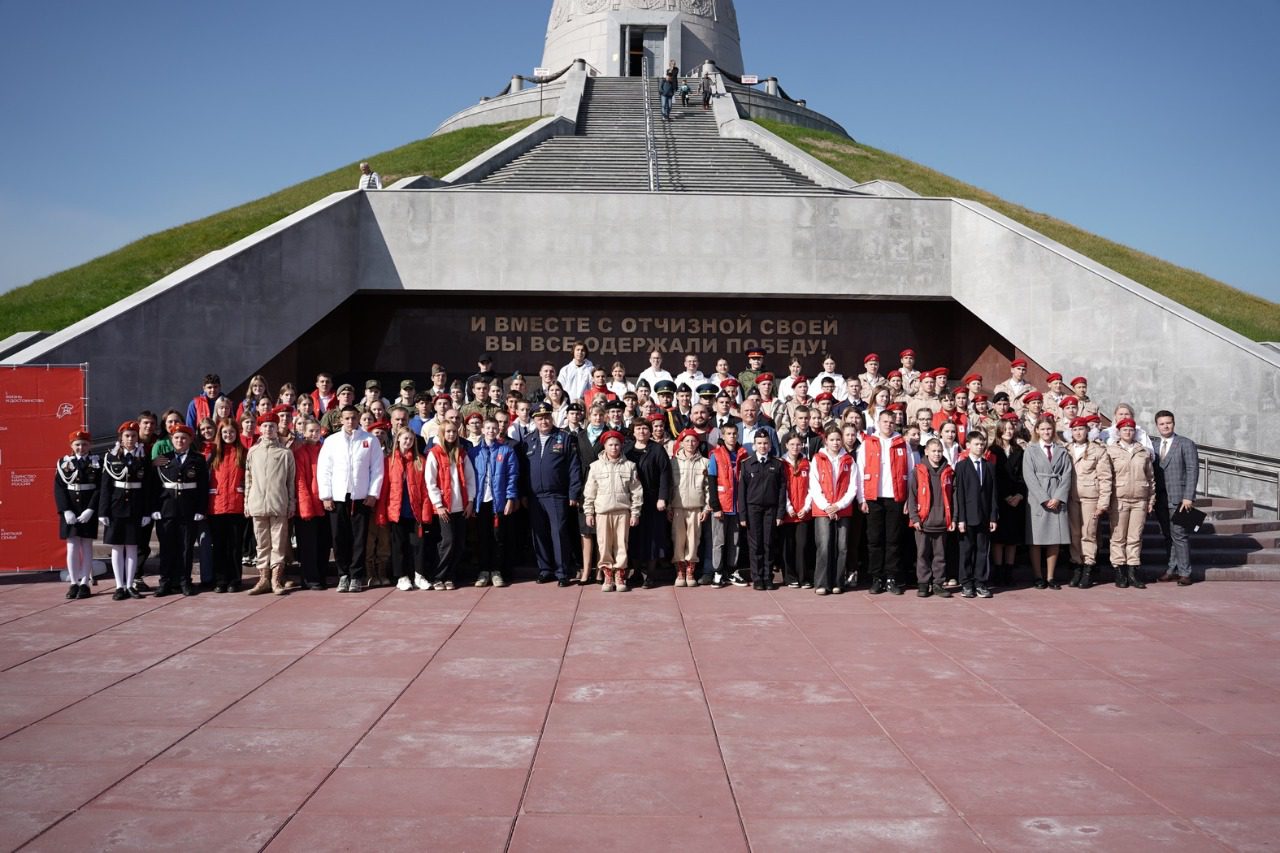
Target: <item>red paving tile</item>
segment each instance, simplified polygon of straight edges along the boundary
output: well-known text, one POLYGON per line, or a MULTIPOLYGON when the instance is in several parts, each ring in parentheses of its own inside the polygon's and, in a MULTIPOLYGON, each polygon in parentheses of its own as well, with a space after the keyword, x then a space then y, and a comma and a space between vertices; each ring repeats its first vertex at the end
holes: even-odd
POLYGON ((1272 849, 1280 828, 1280 716, 1280 585, 1202 584, 1192 590, 1015 592, 977 603, 850 595, 821 598, 798 591, 660 590, 617 596, 522 583, 503 590, 462 589, 450 595, 375 590, 362 595, 218 596, 135 602, 64 602, 59 584, 0 585, 0 810, 0 848, 52 849, 504 849, 717 850, 1058 849, 1272 849))

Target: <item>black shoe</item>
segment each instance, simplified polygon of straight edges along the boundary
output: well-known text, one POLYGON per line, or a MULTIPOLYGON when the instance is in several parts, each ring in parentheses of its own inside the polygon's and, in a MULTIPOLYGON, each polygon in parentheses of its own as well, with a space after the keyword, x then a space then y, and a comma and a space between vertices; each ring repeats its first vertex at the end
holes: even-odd
POLYGON ((325 584, 317 582, 306 582, 305 589, 313 591, 322 591, 328 588, 325 584))
POLYGON ((977 597, 989 599, 993 597, 991 590, 987 587, 979 584, 976 588, 977 597))
POLYGON ((921 598, 926 598, 932 595, 930 588, 927 584, 920 584, 917 589, 917 596, 921 598))
POLYGON ((655 583, 650 576, 646 575, 643 580, 642 584, 642 588, 647 590, 651 590, 655 587, 655 583))
POLYGON ((1080 580, 1077 588, 1084 589, 1089 589, 1093 584, 1092 575, 1093 567, 1089 565, 1083 565, 1080 580))
POLYGON ((90 598, 92 594, 89 586, 83 584, 78 586, 77 599, 85 599, 90 598))
POLYGON ((181 585, 181 594, 185 597, 192 597, 197 594, 197 590, 188 582, 183 582, 181 585))
POLYGON ((226 594, 229 590, 228 586, 219 584, 220 585, 215 586, 214 591, 219 594, 226 594))
POLYGON ((1069 584, 1070 587, 1075 588, 1079 587, 1082 566, 1078 565, 1072 565, 1072 575, 1069 584))
POLYGON ((885 581, 885 589, 888 593, 899 596, 905 594, 903 590, 896 581, 897 580, 889 579, 885 581))
POLYGON ((242 592, 243 588, 241 582, 236 582, 231 583, 227 587, 227 591, 231 593, 238 593, 242 592))
POLYGON ((1122 565, 1118 566, 1113 566, 1113 570, 1115 577, 1115 586, 1119 588, 1128 588, 1129 582, 1125 569, 1127 568, 1122 565))
POLYGON ((1178 586, 1191 586, 1194 582, 1190 575, 1179 577, 1175 584, 1178 586))
POLYGON ((148 584, 141 578, 136 578, 134 582, 134 588, 140 592, 148 592, 152 591, 148 584))
POLYGON ((876 595, 882 594, 887 591, 884 579, 877 578, 872 580, 869 590, 869 594, 876 595))
POLYGON ((167 584, 161 582, 157 587, 154 593, 154 598, 159 598, 168 596, 174 594, 174 593, 167 584))
POLYGON ((1142 589, 1146 589, 1146 584, 1140 577, 1141 570, 1141 566, 1129 566, 1127 571, 1129 583, 1133 588, 1142 589))
POLYGON ((972 599, 976 597, 976 592, 973 586, 966 585, 962 589, 961 596, 966 599, 972 599))
POLYGON ((126 591, 131 599, 142 599, 143 597, 142 593, 136 588, 131 588, 126 591))
POLYGON ((730 577, 730 583, 735 586, 744 587, 748 585, 748 582, 738 572, 734 572, 730 577))
MULTIPOLYGON (((562 578, 557 580, 557 586, 561 588, 569 587, 573 585, 573 583, 570 579, 566 578, 562 578)), ((542 583, 545 581, 539 580, 538 583, 542 583)))
POLYGON ((1060 581, 1054 579, 1048 581, 1048 588, 1055 590, 1061 590, 1062 588, 1060 581))
POLYGON ((544 584, 549 582, 554 579, 552 575, 548 573, 540 573, 536 579, 536 584, 544 584))
POLYGON ((950 599, 953 595, 952 591, 940 584, 935 584, 933 587, 933 594, 944 599, 950 599))
POLYGON ((71 584, 65 596, 65 599, 70 600, 74 600, 78 598, 78 584, 71 584))
POLYGON ((1048 588, 1048 584, 1043 577, 1037 577, 1034 581, 1033 585, 1035 589, 1042 590, 1048 588))
POLYGON ((117 588, 112 595, 112 601, 119 601, 129 599, 129 592, 123 588, 117 588))

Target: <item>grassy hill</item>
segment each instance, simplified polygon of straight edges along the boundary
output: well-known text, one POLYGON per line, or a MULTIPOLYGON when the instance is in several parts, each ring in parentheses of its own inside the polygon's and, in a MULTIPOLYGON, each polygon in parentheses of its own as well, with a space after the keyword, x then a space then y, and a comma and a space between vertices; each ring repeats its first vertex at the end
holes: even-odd
MULTIPOLYGON (((358 161, 267 196, 190 223, 146 236, 113 252, 0 295, 0 340, 19 330, 57 331, 135 292, 208 253, 224 247, 332 193, 355 188, 358 161)), ((533 119, 466 129, 423 140, 368 157, 382 177, 385 186, 408 175, 444 175, 531 123, 533 119)))
POLYGON ((900 157, 833 134, 762 120, 761 125, 857 181, 893 180, 924 196, 957 197, 978 201, 1020 223, 1252 339, 1262 341, 1280 341, 1280 304, 1252 295, 1197 272, 1170 263, 1083 230, 1068 223, 1004 200, 986 191, 900 157))
MULTIPOLYGON (((218 214, 154 234, 74 268, 49 276, 0 296, 0 339, 23 330, 57 331, 142 288, 211 251, 222 248, 330 194, 353 187, 357 164, 350 163, 323 175, 218 214)), ((1280 340, 1280 305, 1235 289, 1223 283, 1076 228, 1070 224, 1000 199, 988 192, 889 153, 832 134, 770 122, 760 124, 856 180, 892 179, 925 196, 954 196, 976 200, 1254 340, 1280 340)), ((412 174, 444 175, 531 122, 521 121, 462 130, 423 140, 370 157, 387 183, 412 174)))

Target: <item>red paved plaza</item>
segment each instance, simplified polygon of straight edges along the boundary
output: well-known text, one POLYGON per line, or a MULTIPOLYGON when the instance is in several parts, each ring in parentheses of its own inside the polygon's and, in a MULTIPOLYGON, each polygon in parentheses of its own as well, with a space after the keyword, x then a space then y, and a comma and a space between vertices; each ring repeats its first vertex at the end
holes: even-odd
POLYGON ((521 583, 507 589, 272 596, 221 595, 112 602, 108 581, 91 600, 66 602, 59 583, 0 584, 0 847, 33 850, 757 850, 1271 850, 1280 833, 1280 584, 1151 585, 1147 590, 1023 590, 974 601, 852 594, 823 598, 799 590, 671 589, 614 593, 521 583))

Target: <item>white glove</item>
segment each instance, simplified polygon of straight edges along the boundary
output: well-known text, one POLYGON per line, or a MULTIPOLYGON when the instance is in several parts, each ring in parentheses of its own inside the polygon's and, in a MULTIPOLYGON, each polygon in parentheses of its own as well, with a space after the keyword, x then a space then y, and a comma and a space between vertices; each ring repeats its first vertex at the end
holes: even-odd
POLYGON ((145 527, 149 526, 153 519, 151 515, 144 515, 141 520, 141 526, 145 527))
POLYGON ((110 523, 110 518, 106 517, 101 517, 100 521, 103 527, 108 527, 110 523))
POLYGON ((157 521, 161 520, 161 513, 157 511, 151 514, 151 519, 157 521))
POLYGON ((82 524, 87 523, 93 516, 95 512, 91 509, 85 509, 77 518, 77 523, 82 524))
POLYGON ((64 520, 67 525, 72 525, 76 523, 76 516, 73 511, 67 510, 69 511, 64 511, 63 516, 64 520))
POLYGON ((193 521, 199 522, 204 520, 204 515, 200 514, 201 513, 197 513, 193 515, 193 521))

